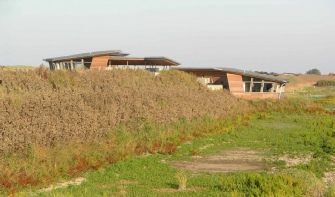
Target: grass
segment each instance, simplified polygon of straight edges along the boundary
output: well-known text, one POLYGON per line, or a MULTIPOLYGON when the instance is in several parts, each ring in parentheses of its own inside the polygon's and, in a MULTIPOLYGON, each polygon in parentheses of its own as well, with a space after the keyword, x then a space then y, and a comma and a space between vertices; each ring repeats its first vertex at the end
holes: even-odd
MULTIPOLYGON (((333 96, 335 95, 334 87, 327 87, 309 86, 311 87, 306 87, 303 89, 299 91, 295 91, 293 96, 297 96, 309 98, 316 98, 318 97, 313 97, 313 95, 333 96)), ((288 97, 291 97, 290 93, 289 95, 288 93, 288 97)))
POLYGON ((334 116, 325 113, 321 114, 301 113, 284 114, 276 112, 264 114, 257 114, 252 117, 248 125, 235 127, 226 127, 216 133, 197 138, 190 143, 183 143, 174 154, 170 155, 159 154, 129 158, 117 163, 95 171, 91 171, 83 175, 88 181, 79 186, 71 186, 65 189, 58 189, 50 192, 37 194, 37 196, 302 196, 307 194, 317 196, 320 192, 325 196, 331 196, 334 187, 327 189, 321 181, 324 172, 332 170, 333 161, 329 158, 334 154, 334 126, 335 120, 334 116), (209 173, 203 172, 193 173, 186 170, 182 172, 178 169, 172 167, 167 163, 174 160, 190 159, 192 152, 197 151, 199 155, 217 154, 224 150, 236 149, 234 148, 245 148, 258 151, 262 156, 267 167, 265 171, 261 173, 250 172, 226 173, 209 173), (285 154, 290 158, 302 158, 312 154, 311 160, 306 163, 302 163, 291 166, 286 166, 286 160, 279 159, 285 154), (187 176, 187 188, 184 181, 187 176), (178 190, 183 183, 183 190, 178 190), (206 149, 201 148, 209 144, 206 149))
POLYGON ((158 76, 144 70, 124 70, 116 69, 111 71, 101 72, 80 71, 76 72, 63 71, 51 72, 46 68, 42 66, 34 70, 9 70, 0 68, 0 77, 2 81, 0 88, 0 110, 3 114, 0 119, 0 189, 2 194, 13 193, 27 187, 44 187, 58 180, 75 177, 90 169, 98 169, 102 166, 114 163, 127 158, 148 153, 173 154, 176 150, 177 146, 184 141, 203 136, 221 127, 222 121, 227 115, 234 116, 249 110, 246 102, 240 101, 226 92, 212 92, 203 87, 196 81, 195 77, 182 72, 173 70, 164 72, 158 76))
POLYGON ((335 112, 335 91, 334 87, 320 87, 315 86, 311 87, 307 87, 300 91, 297 91, 293 94, 287 94, 287 97, 292 98, 300 99, 304 101, 303 102, 307 101, 311 101, 320 105, 327 110, 333 112, 335 112))
POLYGON ((187 175, 185 171, 181 170, 180 171, 175 174, 177 175, 175 175, 178 180, 179 184, 179 185, 178 189, 181 190, 186 190, 187 184, 187 175))
MULTIPOLYGON (((318 183, 324 172, 332 170, 331 157, 334 153, 334 118, 323 110, 315 99, 289 99, 278 102, 270 100, 254 101, 245 101, 217 92, 212 92, 199 86, 193 77, 173 70, 164 72, 159 77, 154 77, 149 73, 141 71, 124 71, 80 73, 56 72, 50 73, 42 67, 36 71, 23 73, 9 72, 0 73, 0 77, 4 77, 4 85, 0 87, 0 93, 4 99, 3 104, 7 110, 2 122, 5 133, 13 134, 14 137, 5 135, 7 140, 3 139, 2 149, 7 151, 0 160, 0 195, 26 196, 37 190, 61 179, 68 180, 72 177, 83 176, 89 180, 82 185, 36 194, 43 196, 189 196, 219 195, 236 196, 254 194, 275 195, 284 188, 292 193, 311 193, 321 187, 318 183), (165 161, 188 159, 195 155, 216 154, 223 150, 245 148, 257 150, 264 158, 268 173, 218 174, 183 172, 168 165, 165 161), (254 191, 248 191, 244 179, 268 181, 270 186, 276 189, 269 191, 260 186, 254 191), (292 158, 313 157, 309 161, 288 167, 283 155, 292 158), (230 184, 239 181, 243 186, 239 191, 235 188, 227 189, 223 181, 226 176, 230 184), (305 180, 314 180, 312 190, 307 188, 305 180), (289 187, 297 180, 298 187, 289 187), (27 122, 35 127, 24 126, 27 122), (73 123, 73 117, 77 117, 78 121, 73 123), (17 152, 9 150, 21 150, 22 155, 17 152), (284 179, 280 174, 287 174, 284 179)), ((331 192, 321 190, 325 195, 331 192)))
POLYGON ((300 83, 299 82, 295 76, 290 75, 286 75, 285 78, 289 79, 289 83, 296 84, 300 83))

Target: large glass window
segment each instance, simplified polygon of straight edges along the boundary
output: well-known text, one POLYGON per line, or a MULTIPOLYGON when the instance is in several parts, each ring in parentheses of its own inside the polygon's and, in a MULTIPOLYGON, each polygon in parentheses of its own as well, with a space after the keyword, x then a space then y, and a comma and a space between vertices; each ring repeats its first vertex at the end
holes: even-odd
POLYGON ((257 82, 253 82, 252 92, 261 92, 262 83, 257 82))
POLYGON ((267 82, 269 83, 264 83, 263 93, 264 92, 274 92, 274 85, 275 84, 271 83, 267 82))
POLYGON ((251 81, 251 77, 247 76, 242 76, 242 80, 245 82, 250 82, 251 81))
POLYGON ((243 83, 244 89, 245 92, 250 92, 250 88, 251 82, 245 82, 243 83))
POLYGON ((254 78, 246 76, 242 76, 243 83, 243 87, 245 92, 276 92, 277 87, 277 83, 266 81, 265 81, 262 79, 258 78, 254 78))

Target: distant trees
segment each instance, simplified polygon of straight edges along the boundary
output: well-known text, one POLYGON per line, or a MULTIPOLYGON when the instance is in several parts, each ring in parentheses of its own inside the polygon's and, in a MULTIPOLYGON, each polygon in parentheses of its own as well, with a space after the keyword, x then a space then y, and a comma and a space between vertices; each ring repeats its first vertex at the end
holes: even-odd
POLYGON ((318 69, 314 68, 315 69, 312 69, 306 72, 306 74, 312 74, 321 75, 321 73, 318 69))

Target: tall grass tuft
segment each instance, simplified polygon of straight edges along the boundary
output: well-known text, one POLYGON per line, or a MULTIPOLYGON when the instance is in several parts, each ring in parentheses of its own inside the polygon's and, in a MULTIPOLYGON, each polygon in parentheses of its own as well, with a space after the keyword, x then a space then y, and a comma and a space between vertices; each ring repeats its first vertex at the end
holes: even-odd
POLYGON ((178 190, 186 190, 187 184, 187 175, 185 171, 180 170, 180 171, 177 172, 175 176, 177 179, 179 184, 177 185, 179 185, 178 190))

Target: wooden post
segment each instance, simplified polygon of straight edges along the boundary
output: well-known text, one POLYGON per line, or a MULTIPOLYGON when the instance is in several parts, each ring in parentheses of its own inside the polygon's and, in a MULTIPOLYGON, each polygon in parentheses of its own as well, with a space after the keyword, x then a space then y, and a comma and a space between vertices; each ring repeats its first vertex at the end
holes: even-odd
POLYGON ((252 89, 254 85, 253 84, 253 78, 251 78, 250 87, 249 92, 252 92, 252 89))
POLYGON ((84 59, 81 59, 82 69, 86 68, 85 67, 84 63, 84 59))
POLYGON ((271 93, 272 92, 273 94, 275 87, 275 83, 272 83, 271 93))
POLYGON ((261 88, 260 92, 263 92, 264 86, 264 80, 262 80, 261 88))
POLYGON ((71 60, 71 70, 75 70, 73 62, 73 60, 71 60))
POLYGON ((278 99, 281 99, 282 89, 283 84, 280 84, 280 88, 279 92, 278 99))

